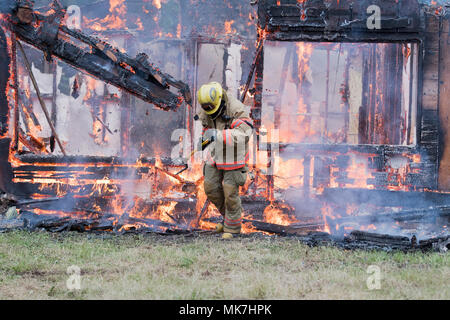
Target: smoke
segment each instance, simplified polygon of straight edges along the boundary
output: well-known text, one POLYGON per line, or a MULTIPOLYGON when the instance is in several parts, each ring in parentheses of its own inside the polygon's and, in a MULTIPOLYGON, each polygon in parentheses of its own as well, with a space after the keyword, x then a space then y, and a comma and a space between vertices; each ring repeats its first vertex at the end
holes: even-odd
POLYGON ((0 3, 0 13, 10 13, 14 9, 16 2, 15 0, 2 0, 0 3))

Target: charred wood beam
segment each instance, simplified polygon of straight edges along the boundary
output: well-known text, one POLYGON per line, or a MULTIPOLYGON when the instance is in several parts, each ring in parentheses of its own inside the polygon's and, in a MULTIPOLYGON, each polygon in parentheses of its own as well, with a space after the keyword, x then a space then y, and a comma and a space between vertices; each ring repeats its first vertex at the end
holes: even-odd
POLYGON ((185 166, 185 165, 176 161, 174 162, 171 158, 167 157, 156 158, 144 157, 140 157, 138 160, 139 163, 145 164, 154 165, 158 162, 162 163, 165 166, 172 168, 180 168, 185 166))
POLYGON ((189 182, 188 181, 173 173, 172 173, 165 169, 161 168, 157 166, 155 166, 156 169, 161 172, 177 180, 181 183, 185 184, 189 182))
POLYGON ((49 153, 46 149, 46 146, 40 141, 29 133, 25 133, 20 127, 18 127, 19 141, 25 146, 32 152, 39 154, 43 152, 49 153))
POLYGON ((176 80, 168 74, 164 74, 156 67, 148 61, 148 56, 143 53, 138 54, 135 59, 129 57, 121 52, 117 49, 112 47, 107 43, 95 38, 90 37, 81 33, 81 32, 70 29, 65 26, 61 25, 60 28, 63 32, 81 41, 99 49, 102 51, 114 61, 119 61, 132 67, 135 71, 140 73, 143 77, 153 81, 167 89, 172 86, 179 90, 188 105, 192 103, 191 99, 190 90, 187 84, 176 80))
POLYGON ((127 219, 123 221, 125 222, 123 223, 133 224, 140 223, 145 225, 149 225, 157 227, 170 228, 177 228, 181 226, 174 223, 165 222, 160 220, 145 218, 127 217, 127 219))
POLYGON ((248 223, 252 226, 257 230, 276 234, 285 236, 289 234, 289 227, 275 224, 273 224, 261 221, 251 220, 247 219, 243 219, 242 222, 247 223, 248 223))
MULTIPOLYGON (((51 116, 51 120, 54 126, 56 126, 57 116, 57 68, 57 64, 55 60, 51 65, 52 73, 53 77, 52 78, 52 97, 51 116)), ((55 136, 52 135, 50 138, 50 151, 54 153, 55 145, 55 136)))
POLYGON ((419 243, 419 248, 423 250, 428 250, 433 249, 437 251, 446 252, 450 249, 450 236, 442 236, 444 237, 439 237, 435 238, 420 240, 419 243))
MULTIPOLYGON (((7 38, 2 28, 0 28, 0 137, 4 137, 8 132, 8 122, 9 108, 7 96, 6 94, 7 90, 7 86, 10 76, 10 56, 8 50, 7 38)), ((7 157, 7 153, 3 154, 7 157)))
POLYGON ((21 155, 14 155, 18 160, 24 163, 38 165, 43 163, 50 164, 67 164, 71 163, 82 164, 102 164, 119 165, 124 164, 125 161, 119 157, 97 156, 64 156, 64 157, 53 155, 44 155, 26 154, 21 155))
MULTIPOLYGON (((412 19, 407 17, 402 17, 398 18, 385 18, 379 19, 383 30, 390 29, 402 29, 410 27, 412 24, 412 19)), ((339 27, 344 29, 347 28, 365 30, 367 30, 367 19, 357 19, 351 21, 345 22, 339 25, 339 27)))
MULTIPOLYGON (((257 135, 257 141, 259 145, 259 131, 261 126, 262 108, 263 79, 264 65, 264 50, 260 50, 262 51, 257 55, 255 72, 254 88, 255 92, 254 97, 254 103, 250 111, 250 116, 254 123, 255 131, 257 135)), ((261 35, 258 40, 261 44, 264 40, 261 35)))
POLYGON ((66 216, 46 215, 39 215, 26 211, 19 214, 19 219, 24 220, 24 227, 31 230, 44 229, 50 232, 75 231, 79 232, 98 231, 114 231, 117 233, 129 232, 128 228, 133 229, 145 233, 152 232, 160 234, 186 233, 190 233, 197 230, 188 228, 175 224, 152 219, 135 218, 124 215, 117 221, 118 217, 109 216, 105 219, 93 218, 80 219, 66 216))
POLYGON ((12 53, 12 61, 13 79, 14 85, 13 83, 14 91, 14 134, 12 144, 12 150, 18 150, 19 142, 20 138, 19 137, 20 133, 19 132, 20 112, 19 108, 20 108, 18 95, 19 93, 19 88, 17 62, 17 41, 14 35, 11 37, 12 45, 11 49, 12 53))
POLYGON ((14 14, 9 15, 9 24, 7 25, 18 38, 44 52, 48 60, 55 56, 78 69, 82 70, 99 79, 116 86, 138 97, 143 100, 154 104, 165 110, 176 110, 183 100, 191 105, 191 100, 189 87, 181 81, 177 81, 170 76, 161 72, 148 61, 148 57, 144 54, 140 54, 135 58, 129 57, 107 43, 95 38, 85 35, 78 31, 71 30, 61 24, 66 10, 56 5, 54 14, 43 16, 28 9, 28 15, 20 16, 20 9, 14 14), (171 86, 178 89, 181 94, 177 96, 168 90, 171 86))
POLYGON ((307 33, 287 31, 286 32, 278 31, 266 34, 266 40, 277 41, 297 41, 320 42, 341 42, 368 43, 391 42, 395 43, 402 42, 419 42, 424 40, 419 33, 413 32, 414 33, 407 32, 399 34, 392 33, 387 36, 384 34, 376 34, 368 33, 361 36, 361 33, 353 34, 349 32, 347 33, 342 31, 329 33, 324 32, 312 31, 305 32, 307 33))
POLYGON ((139 169, 131 167, 122 167, 110 166, 106 167, 88 166, 78 166, 68 167, 53 165, 38 166, 28 165, 14 167, 14 174, 17 176, 29 176, 54 178, 59 177, 67 177, 76 176, 82 179, 104 179, 106 175, 114 173, 114 179, 120 179, 128 177, 135 176, 139 173, 141 173, 139 169))
POLYGON ((44 173, 49 177, 48 173, 52 173, 52 176, 64 175, 73 174, 79 174, 80 176, 84 176, 88 178, 89 176, 94 177, 94 175, 101 175, 112 171, 117 172, 130 173, 137 170, 133 167, 115 166, 102 167, 96 166, 95 167, 96 163, 88 163, 85 165, 77 163, 72 163, 77 166, 68 167, 61 164, 55 164, 51 163, 39 162, 40 163, 27 165, 27 164, 20 166, 14 168, 15 173, 24 175, 29 174, 34 174, 38 175, 40 171, 44 173))
MULTIPOLYGON (((76 214, 83 216, 88 216, 95 215, 97 218, 102 219, 113 217, 118 217, 118 215, 110 212, 117 209, 112 206, 110 197, 102 194, 89 194, 84 195, 80 192, 75 197, 71 195, 60 197, 51 197, 43 199, 26 199, 15 201, 11 204, 20 207, 25 207, 29 210, 32 208, 38 208, 42 210, 55 210, 68 215, 76 214), (100 206, 102 210, 97 209, 100 206)), ((166 213, 169 217, 176 221, 189 213, 194 213, 197 202, 195 198, 170 198, 163 197, 152 200, 144 201, 136 203, 132 203, 137 211, 142 213, 144 219, 146 214, 150 215, 159 210, 160 206, 175 202, 176 204, 173 210, 176 217, 167 212, 166 213)), ((127 204, 128 198, 122 197, 123 204, 127 204)), ((131 208, 125 208, 123 212, 129 212, 131 208)))
POLYGON ((182 204, 194 204, 195 207, 195 202, 198 200, 191 198, 175 198, 163 197, 159 197, 161 198, 156 198, 151 201, 145 201, 145 204, 149 204, 158 205, 170 202, 176 202, 182 204))
POLYGON ((289 225, 289 232, 292 233, 298 234, 302 234, 306 232, 311 232, 319 230, 323 230, 325 227, 325 223, 321 222, 316 222, 318 223, 296 223, 289 225))
MULTIPOLYGON (((10 163, 8 158, 10 150, 10 138, 0 138, 0 191, 6 192, 17 195, 22 195, 27 188, 18 188, 14 185, 12 181, 13 177, 13 171, 10 163)), ((1 116, 1 111, 2 104, 1 92, 0 94, 0 118, 1 116)), ((1 127, 0 129, 0 137, 1 135, 1 127)), ((1 120, 0 122, 0 128, 1 126, 1 120)))
MULTIPOLYGON (((381 8, 381 29, 370 30, 367 26, 367 9, 372 3, 368 1, 344 1, 331 3, 319 0, 299 3, 294 1, 282 0, 277 3, 271 0, 260 0, 258 4, 259 27, 268 31, 273 36, 278 34, 289 35, 317 35, 323 39, 335 36, 334 41, 340 41, 346 37, 353 37, 364 41, 368 39, 389 40, 397 34, 403 36, 413 34, 417 37, 422 27, 420 23, 421 15, 418 1, 399 1, 394 5, 382 0, 378 4, 381 8)), ((283 39, 282 35, 279 39, 283 39)))
POLYGON ((438 216, 450 216, 450 205, 446 205, 444 206, 435 206, 427 208, 416 209, 408 210, 404 210, 397 212, 392 213, 392 212, 377 215, 380 221, 392 219, 396 221, 422 220, 438 216))
MULTIPOLYGON (((24 91, 19 89, 19 93, 18 97, 21 102, 21 106, 22 106, 21 110, 25 113, 24 109, 26 112, 29 116, 33 122, 34 126, 40 126, 39 120, 33 111, 33 105, 27 95, 24 91)), ((26 121, 26 117, 23 117, 24 121, 25 123, 26 121)))
POLYGON ((259 41, 257 49, 255 53, 254 59, 252 65, 251 65, 249 73, 244 89, 240 98, 240 100, 243 104, 245 101, 245 99, 255 72, 258 59, 264 46, 264 40, 262 37, 259 41))
POLYGON ((53 197, 49 198, 42 199, 24 200, 20 200, 15 203, 15 206, 20 207, 31 205, 40 204, 48 202, 60 201, 63 200, 72 199, 72 197, 53 197))
POLYGON ((397 236, 382 234, 371 233, 363 231, 352 231, 349 236, 345 238, 345 241, 350 242, 356 241, 361 242, 367 242, 373 244, 386 246, 398 248, 410 248, 416 246, 416 237, 410 238, 401 236, 397 236))
POLYGON ((276 234, 284 236, 293 235, 303 235, 311 232, 315 232, 324 228, 325 224, 321 222, 317 223, 305 223, 303 224, 299 223, 295 224, 291 224, 287 226, 269 223, 261 221, 248 219, 243 219, 243 223, 248 223, 257 230, 276 234))
POLYGON ((98 120, 101 125, 112 135, 114 134, 108 126, 97 116, 95 116, 96 120, 98 120))
POLYGON ((379 213, 365 216, 350 216, 342 218, 338 218, 334 219, 327 216, 326 218, 329 225, 331 229, 335 229, 336 226, 348 223, 354 223, 367 225, 370 224, 376 224, 385 222, 387 223, 402 222, 415 221, 419 221, 423 223, 427 221, 433 221, 434 218, 441 217, 446 217, 450 216, 450 206, 446 206, 434 207, 419 209, 405 210, 398 212, 379 213))
MULTIPOLYGON (((279 147, 280 151, 287 155, 292 152, 293 153, 317 154, 322 155, 332 152, 345 153, 353 151, 371 154, 382 154, 385 152, 395 154, 410 153, 412 154, 421 152, 417 147, 385 145, 359 145, 337 144, 320 144, 298 143, 281 143, 279 144, 271 144, 273 149, 275 145, 279 147)), ((260 143, 260 151, 266 151, 270 145, 266 143, 260 143)))
MULTIPOLYGON (((16 158, 23 163, 30 164, 34 164, 38 165, 43 163, 50 164, 87 164, 130 165, 136 165, 136 161, 133 162, 129 160, 120 157, 110 156, 70 156, 45 155, 23 154, 21 155, 15 155, 16 158)), ((184 166, 173 162, 171 158, 163 157, 159 159, 163 165, 173 167, 181 167, 184 166)), ((155 165, 158 159, 154 158, 139 158, 137 161, 142 164, 155 165)))

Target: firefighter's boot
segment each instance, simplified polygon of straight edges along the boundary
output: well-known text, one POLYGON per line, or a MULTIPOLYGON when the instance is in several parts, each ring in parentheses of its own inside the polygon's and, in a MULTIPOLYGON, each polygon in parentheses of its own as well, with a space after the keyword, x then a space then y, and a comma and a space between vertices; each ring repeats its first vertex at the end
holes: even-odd
POLYGON ((225 232, 224 234, 223 232, 222 239, 229 240, 227 239, 231 239, 233 238, 233 234, 231 233, 225 232))
POLYGON ((217 225, 216 223, 215 232, 218 233, 223 233, 224 231, 224 225, 222 223, 218 223, 217 225))

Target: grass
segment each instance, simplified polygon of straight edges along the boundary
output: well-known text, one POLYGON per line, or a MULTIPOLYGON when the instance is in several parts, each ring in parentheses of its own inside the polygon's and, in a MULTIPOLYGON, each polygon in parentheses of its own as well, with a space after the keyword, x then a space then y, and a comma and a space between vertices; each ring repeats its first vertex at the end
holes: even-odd
POLYGON ((142 236, 129 235, 121 236, 102 236, 72 233, 58 234, 35 232, 16 231, 0 234, 0 299, 450 299, 450 255, 437 253, 396 253, 357 251, 346 251, 331 247, 310 248, 293 239, 262 237, 238 238, 226 242, 212 235, 189 238, 182 237, 142 236), (67 290, 66 282, 70 276, 66 269, 74 264, 81 269, 81 288, 77 290, 67 290), (381 273, 380 290, 369 290, 366 283, 369 276, 366 269, 371 265, 378 266, 381 273))

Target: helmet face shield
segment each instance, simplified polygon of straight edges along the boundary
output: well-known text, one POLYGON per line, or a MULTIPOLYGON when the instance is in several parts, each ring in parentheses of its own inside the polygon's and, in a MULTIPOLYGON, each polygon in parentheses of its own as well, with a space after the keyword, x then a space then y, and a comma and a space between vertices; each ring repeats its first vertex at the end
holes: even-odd
POLYGON ((221 115, 222 115, 226 107, 226 103, 224 99, 221 99, 221 101, 219 105, 219 109, 218 107, 217 110, 213 111, 215 112, 209 115, 213 121, 214 120, 216 119, 221 115))
POLYGON ((211 103, 205 103, 207 104, 202 104, 201 106, 204 111, 209 112, 213 111, 216 107, 216 106, 211 103))

